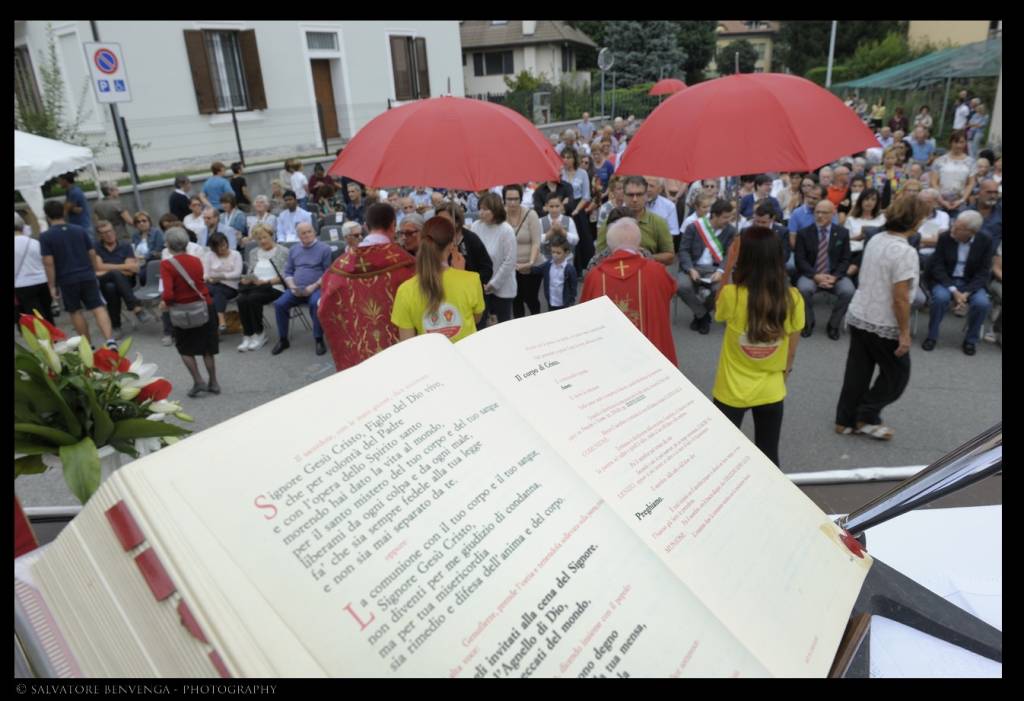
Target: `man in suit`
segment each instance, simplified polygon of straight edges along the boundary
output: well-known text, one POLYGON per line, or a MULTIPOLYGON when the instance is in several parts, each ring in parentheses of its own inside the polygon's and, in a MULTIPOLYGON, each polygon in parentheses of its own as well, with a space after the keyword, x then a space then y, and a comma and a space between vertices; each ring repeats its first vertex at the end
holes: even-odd
POLYGON ((991 275, 993 251, 991 236, 980 231, 984 219, 978 212, 969 210, 961 214, 954 223, 951 231, 940 235, 934 254, 929 258, 926 276, 932 295, 928 335, 921 347, 928 352, 934 349, 942 320, 952 301, 959 308, 968 307, 968 329, 962 345, 963 352, 968 355, 975 354, 981 326, 991 307, 991 301, 986 290, 991 275))
POLYGON ((695 314, 690 328, 704 334, 709 333, 715 296, 722 283, 726 253, 736 233, 735 227, 728 223, 734 210, 729 200, 719 199, 713 203, 707 217, 699 219, 687 227, 682 234, 678 254, 680 274, 678 278, 677 294, 695 314), (710 278, 711 286, 708 295, 703 298, 698 292, 701 278, 710 278))
POLYGON ((796 239, 795 262, 799 277, 797 287, 804 298, 806 323, 801 335, 806 338, 812 335, 815 324, 812 296, 815 292, 824 291, 838 296, 826 329, 830 339, 838 341, 840 324, 856 289, 846 274, 851 258, 849 231, 832 222, 836 207, 829 200, 823 199, 815 205, 814 212, 815 223, 800 230, 796 239))

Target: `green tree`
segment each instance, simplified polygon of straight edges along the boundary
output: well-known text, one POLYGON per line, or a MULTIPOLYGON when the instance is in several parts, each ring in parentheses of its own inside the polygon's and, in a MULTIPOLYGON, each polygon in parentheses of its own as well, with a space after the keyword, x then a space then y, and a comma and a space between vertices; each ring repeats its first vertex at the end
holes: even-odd
POLYGON ((677 43, 677 33, 674 23, 664 20, 660 21, 607 21, 604 37, 605 43, 613 52, 615 63, 613 70, 617 73, 618 85, 634 85, 639 83, 655 81, 662 77, 674 75, 682 69, 686 56, 677 43))
POLYGON ((596 43, 598 48, 579 46, 573 48, 576 54, 576 65, 579 70, 592 70, 597 68, 597 55, 600 48, 604 47, 606 27, 608 23, 603 21, 588 21, 564 20, 565 24, 581 31, 588 36, 596 43))
POLYGON ((715 30, 717 25, 717 21, 676 21, 678 45, 687 54, 684 63, 685 81, 688 85, 704 81, 704 71, 715 55, 716 41, 717 35, 715 30))
POLYGON ((81 124, 91 113, 84 108, 89 84, 84 84, 74 114, 69 115, 65 102, 66 96, 64 79, 61 73, 57 51, 55 34, 52 24, 47 24, 48 46, 38 63, 42 85, 41 90, 41 109, 37 109, 35 105, 25 103, 15 98, 15 124, 19 130, 47 138, 85 146, 91 146, 81 132, 81 124))
MULTIPOLYGON (((827 64, 831 29, 831 21, 788 21, 783 23, 776 40, 775 54, 779 68, 785 67, 795 74, 804 76, 811 67, 827 64)), ((850 21, 842 20, 837 23, 835 62, 842 63, 852 56, 861 44, 882 39, 891 32, 898 32, 905 37, 908 25, 907 21, 850 21)))
POLYGON ((718 71, 721 75, 730 75, 736 72, 736 56, 739 56, 739 73, 753 73, 758 56, 756 49, 751 42, 745 39, 740 39, 732 42, 719 50, 716 60, 718 71))
POLYGON ((511 92, 534 92, 540 89, 543 85, 547 84, 547 78, 542 72, 539 76, 535 76, 527 70, 523 70, 512 78, 504 77, 503 80, 511 92))

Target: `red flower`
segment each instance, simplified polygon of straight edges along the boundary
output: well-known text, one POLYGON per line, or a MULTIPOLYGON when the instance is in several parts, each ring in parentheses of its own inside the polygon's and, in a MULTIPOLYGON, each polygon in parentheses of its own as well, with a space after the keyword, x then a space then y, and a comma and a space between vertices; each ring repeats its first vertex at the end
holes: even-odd
POLYGON ((120 357, 117 351, 107 348, 103 348, 95 351, 93 356, 95 368, 102 372, 127 372, 131 366, 128 360, 120 357))
POLYGON ((19 325, 34 335, 38 336, 35 325, 42 324, 47 330, 53 343, 67 339, 66 334, 56 327, 42 318, 27 314, 21 314, 19 318, 19 325))
POLYGON ((170 394, 172 390, 172 385, 167 379, 157 379, 147 385, 140 390, 140 393, 136 396, 135 401, 140 403, 147 400, 160 401, 166 399, 170 394))

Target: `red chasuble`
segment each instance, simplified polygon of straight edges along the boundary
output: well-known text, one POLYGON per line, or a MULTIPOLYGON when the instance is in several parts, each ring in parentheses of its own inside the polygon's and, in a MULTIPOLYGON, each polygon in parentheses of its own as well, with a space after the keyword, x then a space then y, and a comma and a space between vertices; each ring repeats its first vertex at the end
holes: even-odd
POLYGON ((333 263, 323 278, 322 292, 318 308, 319 319, 338 372, 351 367, 398 341, 398 329, 389 321, 398 287, 415 274, 415 259, 397 244, 390 243, 356 248, 346 252, 333 263))
POLYGON ((609 256, 586 275, 580 302, 585 302, 606 294, 647 338, 677 367, 677 362, 670 322, 670 304, 678 286, 663 264, 635 253, 620 250, 609 256))

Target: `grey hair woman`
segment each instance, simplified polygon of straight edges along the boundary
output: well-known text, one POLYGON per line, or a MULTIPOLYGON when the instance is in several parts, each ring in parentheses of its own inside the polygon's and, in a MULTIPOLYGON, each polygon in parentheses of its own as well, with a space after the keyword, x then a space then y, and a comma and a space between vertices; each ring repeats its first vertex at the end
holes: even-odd
POLYGON ((165 243, 172 257, 161 262, 160 271, 163 288, 161 299, 161 311, 166 311, 173 305, 193 303, 202 299, 207 305, 208 320, 205 325, 190 329, 173 328, 175 344, 184 364, 191 374, 194 384, 187 394, 193 398, 204 392, 219 394, 221 390, 216 377, 215 356, 219 351, 217 318, 210 293, 205 284, 203 264, 200 259, 187 253, 189 237, 182 227, 173 227, 166 232, 165 243), (208 381, 204 382, 197 367, 196 355, 202 355, 208 376, 208 381), (181 273, 179 266, 191 280, 191 285, 181 273))

